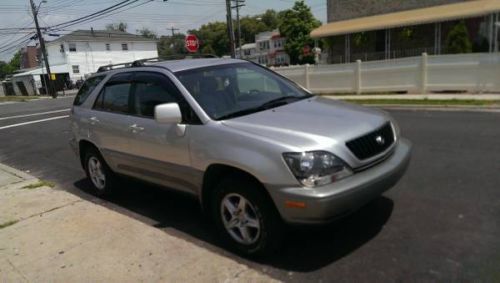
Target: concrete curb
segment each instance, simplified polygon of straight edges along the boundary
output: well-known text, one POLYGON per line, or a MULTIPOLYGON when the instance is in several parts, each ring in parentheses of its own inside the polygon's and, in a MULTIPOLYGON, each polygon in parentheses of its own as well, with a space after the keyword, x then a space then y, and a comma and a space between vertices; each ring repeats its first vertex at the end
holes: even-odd
POLYGON ((39 181, 37 178, 24 172, 8 166, 4 165, 0 163, 0 171, 3 171, 15 176, 23 180, 24 181, 39 181))

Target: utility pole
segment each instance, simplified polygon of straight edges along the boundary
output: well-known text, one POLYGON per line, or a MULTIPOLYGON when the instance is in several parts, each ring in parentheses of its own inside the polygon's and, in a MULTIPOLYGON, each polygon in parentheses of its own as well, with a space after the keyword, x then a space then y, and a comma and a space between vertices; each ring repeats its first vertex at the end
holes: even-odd
POLYGON ((241 32, 240 13, 240 8, 244 6, 245 6, 245 0, 232 0, 235 4, 232 8, 236 9, 237 20, 238 30, 238 40, 239 54, 240 60, 243 56, 242 49, 241 50, 242 44, 241 32))
POLYGON ((47 88, 49 93, 48 94, 55 98, 57 97, 57 92, 55 92, 53 87, 52 86, 51 76, 51 72, 49 64, 44 40, 39 26, 38 19, 38 14, 40 6, 44 1, 42 1, 38 7, 36 7, 34 1, 30 0, 30 4, 32 11, 39 41, 42 54, 45 65, 46 71, 48 78, 48 80, 46 80, 47 88))
POLYGON ((230 42, 230 46, 231 58, 235 58, 235 38, 233 26, 232 12, 231 5, 231 0, 226 0, 227 20, 227 26, 230 42))
POLYGON ((174 36, 176 31, 180 31, 178 30, 180 29, 172 27, 167 30, 171 30, 172 36, 173 37, 174 36))

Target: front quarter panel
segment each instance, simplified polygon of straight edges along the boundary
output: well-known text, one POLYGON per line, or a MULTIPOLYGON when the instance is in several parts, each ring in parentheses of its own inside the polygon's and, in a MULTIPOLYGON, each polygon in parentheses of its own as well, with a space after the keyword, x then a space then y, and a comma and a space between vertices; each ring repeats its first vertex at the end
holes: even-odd
POLYGON ((221 164, 231 166, 243 170, 257 178, 262 183, 280 185, 298 185, 298 182, 289 170, 282 157, 282 153, 293 149, 283 144, 225 126, 219 122, 209 122, 208 124, 191 127, 191 137, 190 146, 192 163, 195 168, 201 171, 205 171, 211 164, 221 164))

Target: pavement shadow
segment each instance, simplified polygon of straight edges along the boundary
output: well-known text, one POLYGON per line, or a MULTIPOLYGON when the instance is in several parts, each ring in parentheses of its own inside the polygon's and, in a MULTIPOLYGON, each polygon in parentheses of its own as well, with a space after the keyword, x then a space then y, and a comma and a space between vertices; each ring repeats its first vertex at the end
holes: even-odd
POLYGON ((261 263, 270 265, 276 268, 299 272, 309 272, 314 271, 333 263, 361 247, 375 237, 382 229, 392 214, 394 202, 390 199, 383 196, 376 199, 356 212, 342 219, 325 226, 312 226, 290 228, 288 232, 285 247, 281 252, 274 257, 261 261, 261 263))
MULTIPOLYGON (((358 211, 343 219, 326 226, 288 227, 286 243, 280 253, 264 259, 254 260, 239 258, 249 265, 256 263, 270 265, 278 269, 301 272, 311 272, 326 266, 353 252, 376 236, 381 230, 391 215, 394 205, 393 201, 385 197, 380 197, 358 211)), ((106 206, 112 205, 111 209, 128 214, 133 213, 132 217, 158 228, 166 230, 170 233, 179 233, 185 239, 210 250, 227 255, 228 253, 218 239, 212 226, 202 213, 198 200, 192 196, 164 189, 134 180, 126 180, 117 194, 105 199, 97 199, 90 194, 92 185, 87 179, 82 179, 73 185, 86 195, 81 197, 106 206)))

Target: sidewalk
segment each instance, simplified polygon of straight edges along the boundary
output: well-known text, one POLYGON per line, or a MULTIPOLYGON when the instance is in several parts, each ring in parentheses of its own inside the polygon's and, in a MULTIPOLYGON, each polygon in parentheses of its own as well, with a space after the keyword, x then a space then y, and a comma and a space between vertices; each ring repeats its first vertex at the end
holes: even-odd
POLYGON ((193 244, 126 216, 82 199, 72 194, 45 186, 37 187, 39 180, 24 173, 0 164, 0 282, 160 282, 270 282, 275 280, 263 274, 233 260, 193 244), (25 187, 31 184, 31 188, 25 187))
POLYGON ((376 100, 383 99, 406 100, 421 100, 425 99, 432 100, 495 100, 500 101, 500 94, 388 94, 358 95, 352 94, 354 95, 324 95, 329 98, 343 100, 347 99, 352 100, 376 100))

